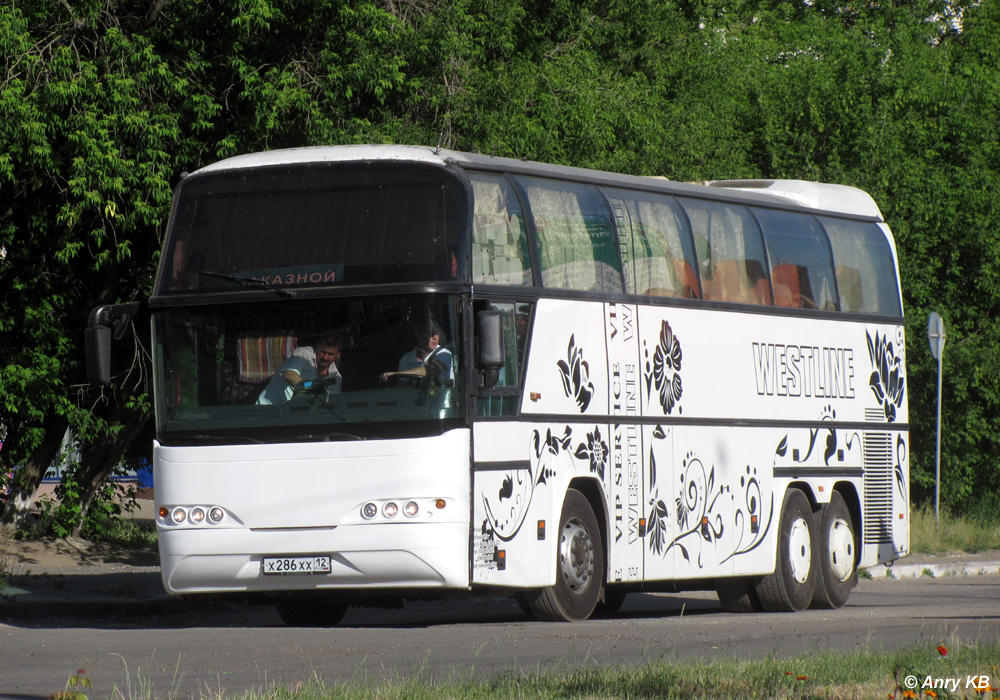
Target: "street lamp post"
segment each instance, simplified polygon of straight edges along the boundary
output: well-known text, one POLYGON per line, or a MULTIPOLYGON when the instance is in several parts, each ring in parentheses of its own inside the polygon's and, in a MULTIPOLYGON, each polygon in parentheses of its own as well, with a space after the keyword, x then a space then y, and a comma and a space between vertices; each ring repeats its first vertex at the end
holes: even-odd
POLYGON ((928 337, 931 351, 937 362, 937 405, 935 483, 935 532, 938 528, 939 516, 940 484, 941 418, 942 388, 942 371, 943 353, 946 337, 943 320, 936 312, 931 312, 928 321, 928 337))

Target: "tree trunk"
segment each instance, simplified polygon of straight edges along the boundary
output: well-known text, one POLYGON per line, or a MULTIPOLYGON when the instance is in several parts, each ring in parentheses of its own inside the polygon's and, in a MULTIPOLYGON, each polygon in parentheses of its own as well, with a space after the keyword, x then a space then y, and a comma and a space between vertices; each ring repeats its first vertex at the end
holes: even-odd
POLYGON ((106 435, 94 441, 81 455, 81 465, 77 477, 82 490, 80 518, 72 533, 74 537, 81 537, 83 524, 94 500, 114 469, 118 465, 125 450, 143 428, 149 419, 149 415, 143 415, 117 406, 110 411, 108 421, 122 425, 115 435, 106 435))
POLYGON ((17 529, 26 526, 26 519, 34 503, 35 495, 47 470, 54 460, 58 453, 68 426, 68 422, 65 416, 49 416, 43 424, 44 434, 41 442, 32 452, 22 465, 16 467, 7 500, 0 519, 0 523, 11 524, 17 529))

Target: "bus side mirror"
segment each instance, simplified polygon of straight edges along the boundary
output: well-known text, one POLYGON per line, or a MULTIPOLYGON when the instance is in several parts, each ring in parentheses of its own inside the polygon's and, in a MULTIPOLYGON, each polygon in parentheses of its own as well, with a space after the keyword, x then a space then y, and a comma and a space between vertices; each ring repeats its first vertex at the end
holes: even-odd
POLYGON ((87 361, 87 375, 89 383, 97 385, 106 385, 110 383, 111 336, 112 330, 109 326, 93 325, 85 328, 85 342, 87 361))
POLYGON ((500 311, 492 310, 477 311, 476 320, 477 325, 476 366, 480 373, 480 389, 489 389, 493 387, 498 383, 500 370, 505 366, 502 324, 502 315, 500 311))
POLYGON ((87 372, 88 380, 91 384, 106 385, 111 382, 111 345, 112 337, 116 340, 120 339, 129 325, 144 306, 144 302, 131 302, 133 303, 99 306, 91 310, 85 332, 85 345, 87 356, 87 372))

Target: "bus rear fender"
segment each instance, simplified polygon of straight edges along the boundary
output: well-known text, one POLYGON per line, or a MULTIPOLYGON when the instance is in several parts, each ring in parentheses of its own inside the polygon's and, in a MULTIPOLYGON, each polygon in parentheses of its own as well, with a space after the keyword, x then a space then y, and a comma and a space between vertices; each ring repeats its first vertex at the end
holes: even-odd
POLYGON ((786 490, 795 489, 802 491, 807 498, 813 511, 816 511, 820 506, 820 505, 811 485, 808 482, 796 481, 789 484, 786 490))

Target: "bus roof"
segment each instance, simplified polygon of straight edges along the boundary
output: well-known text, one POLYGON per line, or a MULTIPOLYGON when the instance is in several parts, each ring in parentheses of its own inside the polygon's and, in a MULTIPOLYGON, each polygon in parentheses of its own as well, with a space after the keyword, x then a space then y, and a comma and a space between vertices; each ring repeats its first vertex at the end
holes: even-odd
POLYGON ((659 177, 626 175, 575 167, 411 145, 339 145, 274 150, 231 157, 197 170, 199 174, 226 170, 311 163, 327 163, 371 160, 413 162, 444 166, 455 164, 463 167, 595 182, 615 186, 658 190, 682 195, 732 200, 734 195, 724 196, 720 190, 737 193, 735 199, 785 208, 799 208, 883 221, 881 212, 869 194, 855 187, 798 180, 720 180, 701 183, 682 183, 659 177))
POLYGON ((874 217, 882 219, 881 212, 871 196, 867 192, 851 186, 822 183, 800 180, 722 180, 708 182, 708 186, 769 195, 794 202, 810 208, 874 217))

